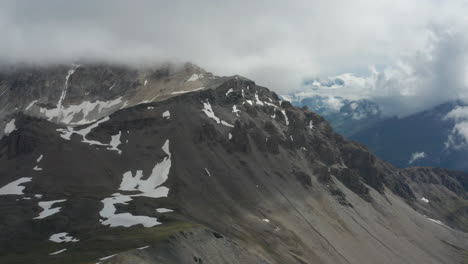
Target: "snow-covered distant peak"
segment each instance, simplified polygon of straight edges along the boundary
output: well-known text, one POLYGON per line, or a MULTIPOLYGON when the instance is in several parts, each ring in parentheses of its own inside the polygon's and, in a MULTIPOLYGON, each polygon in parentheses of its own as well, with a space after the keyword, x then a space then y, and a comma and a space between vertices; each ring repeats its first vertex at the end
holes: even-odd
POLYGON ((315 96, 332 97, 338 97, 350 100, 354 100, 367 99, 371 98, 374 90, 376 80, 373 76, 367 77, 363 77, 357 76, 351 73, 346 73, 333 77, 314 79, 305 81, 299 90, 282 97, 291 99, 291 101, 296 101, 315 96))
POLYGON ((380 116, 381 112, 380 108, 378 104, 370 100, 364 99, 354 100, 350 100, 342 97, 336 96, 325 96, 315 95, 315 96, 304 98, 300 100, 292 101, 293 104, 297 106, 306 106, 313 111, 326 117, 330 115, 335 115, 337 114, 348 117, 355 120, 359 120, 367 118, 376 117, 380 116))

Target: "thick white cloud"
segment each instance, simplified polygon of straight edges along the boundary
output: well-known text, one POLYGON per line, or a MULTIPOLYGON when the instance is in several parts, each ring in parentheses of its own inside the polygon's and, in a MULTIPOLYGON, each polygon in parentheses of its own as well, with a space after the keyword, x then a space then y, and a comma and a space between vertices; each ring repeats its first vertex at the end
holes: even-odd
POLYGON ((353 100, 364 98, 376 101, 380 106, 384 114, 403 116, 429 108, 438 104, 453 100, 468 100, 468 84, 467 80, 468 68, 468 36, 461 30, 454 32, 433 28, 430 37, 425 45, 425 48, 399 58, 395 63, 384 66, 380 71, 371 66, 369 75, 363 77, 350 73, 340 75, 316 82, 307 81, 296 95, 298 98, 317 95, 334 97, 338 96, 353 100), (329 81, 333 81, 332 86, 329 81))
POLYGON ((463 107, 459 106, 454 109, 448 113, 445 117, 445 119, 454 121, 454 126, 451 131, 447 139, 445 144, 446 148, 450 148, 459 149, 468 147, 468 107, 463 107))
MULTIPOLYGON (((84 0, 74 1, 52 0, 33 1, 17 0, 0 1, 0 62, 65 62, 81 59, 94 59, 133 63, 149 63, 166 60, 183 62, 192 61, 220 75, 242 74, 281 93, 296 89, 306 78, 332 76, 345 72, 361 73, 373 64, 385 69, 373 74, 370 78, 376 78, 374 88, 379 91, 365 92, 383 103, 385 109, 399 100, 403 100, 426 93, 433 93, 435 89, 443 90, 449 88, 441 86, 454 81, 457 85, 466 73, 464 62, 466 42, 465 38, 468 9, 466 1, 458 0, 445 1, 439 0, 383 0, 379 1, 365 0, 344 1, 334 0, 300 0, 287 2, 278 0, 247 1, 181 0, 168 1, 158 0, 84 0), (442 72, 444 78, 433 76, 442 72)), ((431 104, 436 99, 425 97, 431 104)), ((418 107, 404 110, 413 111, 418 107)))

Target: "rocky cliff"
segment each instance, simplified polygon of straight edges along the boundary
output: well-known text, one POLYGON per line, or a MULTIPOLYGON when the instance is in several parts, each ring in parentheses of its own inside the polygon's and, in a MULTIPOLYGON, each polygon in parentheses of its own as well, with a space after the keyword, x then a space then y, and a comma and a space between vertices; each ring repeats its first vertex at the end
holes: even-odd
POLYGON ((467 225, 466 174, 431 168, 400 170, 380 160, 361 145, 347 140, 335 133, 324 119, 311 111, 294 107, 269 90, 241 77, 217 77, 191 65, 173 71, 130 69, 120 71, 115 66, 82 65, 67 69, 63 67, 6 72, 1 83, 11 95, 2 101, 5 129, 0 144, 0 261, 7 263, 339 263, 461 263, 466 260, 468 244, 467 225), (118 98, 121 102, 112 106, 108 103, 118 98), (61 77, 43 75, 54 71, 61 77), (105 107, 94 106, 98 102, 107 102, 105 107), (51 109, 59 114, 47 115, 51 109), (69 115, 68 108, 76 109, 69 115))

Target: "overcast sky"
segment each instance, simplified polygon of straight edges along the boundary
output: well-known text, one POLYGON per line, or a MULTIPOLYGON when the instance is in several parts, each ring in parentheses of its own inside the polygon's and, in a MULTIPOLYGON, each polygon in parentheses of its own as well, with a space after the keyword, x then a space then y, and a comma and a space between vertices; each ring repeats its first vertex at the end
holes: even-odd
POLYGON ((449 99, 467 97, 467 50, 468 1, 449 0, 322 0, 286 1, 268 0, 264 1, 242 0, 230 1, 200 0, 196 1, 158 0, 139 1, 117 0, 79 0, 75 1, 57 0, 0 0, 0 61, 5 62, 69 62, 83 58, 133 63, 165 61, 191 61, 219 75, 243 75, 280 93, 298 90, 305 79, 350 73, 371 81, 364 87, 349 87, 365 97, 379 100, 390 114, 407 114, 449 99))

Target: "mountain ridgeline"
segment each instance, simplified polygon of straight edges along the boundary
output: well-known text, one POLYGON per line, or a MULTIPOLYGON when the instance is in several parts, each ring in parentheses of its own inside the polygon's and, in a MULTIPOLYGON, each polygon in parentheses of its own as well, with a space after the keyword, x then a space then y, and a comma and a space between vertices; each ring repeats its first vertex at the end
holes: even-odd
POLYGON ((398 169, 374 156, 364 146, 336 134, 325 119, 311 111, 294 107, 266 88, 240 76, 219 77, 190 64, 180 67, 164 67, 144 69, 107 65, 80 65, 18 68, 4 72, 0 78, 1 103, 3 126, 0 142, 0 263, 175 263, 462 263, 467 260, 468 232, 467 174, 436 168, 398 169))

